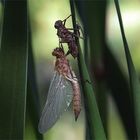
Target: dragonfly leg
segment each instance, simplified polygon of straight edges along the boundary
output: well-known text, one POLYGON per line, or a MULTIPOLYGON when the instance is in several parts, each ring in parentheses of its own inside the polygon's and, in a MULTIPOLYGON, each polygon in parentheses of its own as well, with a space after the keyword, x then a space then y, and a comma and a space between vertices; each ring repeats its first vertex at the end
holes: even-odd
POLYGON ((70 30, 74 30, 79 31, 79 29, 69 28, 66 29, 70 30))
POLYGON ((74 34, 72 35, 76 37, 84 40, 84 38, 73 33, 74 34))
POLYGON ((72 82, 73 82, 73 79, 67 76, 65 76, 66 79, 72 82))
POLYGON ((91 85, 92 85, 92 82, 86 79, 81 81, 83 81, 83 83, 87 83, 91 85))
MULTIPOLYGON (((72 67, 70 65, 70 70, 72 75, 72 79, 76 81, 78 81, 76 76, 73 70, 72 71, 72 67)), ((92 82, 86 79, 87 80, 83 80, 83 82, 88 82, 86 83, 92 84, 92 82)))
POLYGON ((74 30, 78 32, 77 34, 73 33, 74 36, 80 38, 80 39, 84 39, 85 38, 80 36, 80 33, 79 30, 81 30, 82 34, 84 36, 84 33, 82 27, 79 24, 76 24, 76 28, 67 28, 68 30, 74 30), (77 35, 78 34, 78 35, 77 35))
POLYGON ((74 81, 78 81, 78 80, 73 70, 72 71, 72 67, 70 65, 70 70, 72 77, 72 78, 74 81))
POLYGON ((59 47, 63 49, 63 46, 61 42, 59 40, 59 47))
MULTIPOLYGON (((76 26, 79 31, 80 29, 83 37, 84 40, 84 32, 82 27, 77 23, 76 26)), ((80 31, 79 34, 80 36, 80 31)))
POLYGON ((65 56, 69 55, 70 54, 70 50, 68 50, 65 56))
POLYGON ((66 79, 73 83, 76 82, 77 82, 77 78, 71 77, 72 76, 68 77, 70 76, 65 76, 66 79))
POLYGON ((70 70, 73 78, 77 78, 73 70, 72 71, 72 67, 70 65, 70 70))
POLYGON ((61 43, 68 43, 66 41, 60 40, 58 41, 61 43))
POLYGON ((67 19, 73 15, 70 15, 62 21, 65 23, 63 23, 65 27, 66 21, 67 19))

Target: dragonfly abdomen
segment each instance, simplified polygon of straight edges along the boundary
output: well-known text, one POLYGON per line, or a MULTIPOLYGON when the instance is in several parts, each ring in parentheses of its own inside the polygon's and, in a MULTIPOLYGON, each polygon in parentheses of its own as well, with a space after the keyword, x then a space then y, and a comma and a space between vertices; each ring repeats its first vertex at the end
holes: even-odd
POLYGON ((73 108, 75 116, 75 121, 77 121, 77 119, 80 113, 81 109, 81 102, 80 89, 79 84, 77 80, 75 82, 75 79, 73 83, 72 81, 73 89, 73 108))

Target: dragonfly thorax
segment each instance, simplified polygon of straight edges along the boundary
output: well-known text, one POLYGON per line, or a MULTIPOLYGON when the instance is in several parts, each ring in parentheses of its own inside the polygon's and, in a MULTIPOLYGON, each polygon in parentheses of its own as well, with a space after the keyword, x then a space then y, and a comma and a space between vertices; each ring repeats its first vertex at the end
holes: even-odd
POLYGON ((66 75, 70 75, 70 71, 68 59, 67 61, 66 57, 60 57, 62 58, 57 58, 55 64, 55 68, 59 73, 65 77, 66 75))
POLYGON ((65 57, 64 50, 63 49, 59 47, 59 48, 54 49, 54 51, 52 53, 53 56, 56 56, 56 58, 60 58, 65 57))

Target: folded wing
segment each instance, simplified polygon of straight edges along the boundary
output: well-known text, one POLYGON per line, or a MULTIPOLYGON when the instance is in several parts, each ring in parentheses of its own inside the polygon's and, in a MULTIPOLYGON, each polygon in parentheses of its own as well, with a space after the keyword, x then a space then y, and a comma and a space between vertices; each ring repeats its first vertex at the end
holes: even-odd
POLYGON ((38 128, 40 133, 44 133, 45 132, 55 124, 55 123, 59 118, 64 111, 66 111, 70 104, 72 100, 73 95, 73 91, 71 83, 67 80, 61 75, 57 72, 55 72, 49 88, 47 99, 45 106, 42 112, 41 117, 40 119, 38 128))

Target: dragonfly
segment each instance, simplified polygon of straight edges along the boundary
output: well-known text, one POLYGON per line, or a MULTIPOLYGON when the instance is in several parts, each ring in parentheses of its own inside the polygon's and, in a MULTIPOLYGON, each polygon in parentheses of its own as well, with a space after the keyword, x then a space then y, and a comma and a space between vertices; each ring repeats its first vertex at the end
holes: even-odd
POLYGON ((64 49, 60 47, 57 47, 52 53, 52 55, 56 57, 55 68, 54 74, 50 85, 47 98, 46 103, 42 112, 38 127, 38 129, 40 133, 44 133, 54 125, 60 117, 65 110, 66 112, 72 101, 73 103, 73 109, 75 116, 75 121, 76 121, 80 113, 81 109, 81 104, 80 89, 78 81, 74 72, 70 66, 68 61, 64 52, 64 49))
POLYGON ((57 34, 59 38, 59 43, 67 43, 68 45, 69 51, 68 49, 67 55, 70 54, 75 58, 78 56, 78 48, 76 44, 76 37, 78 38, 82 38, 82 39, 84 38, 80 37, 80 31, 78 31, 82 28, 77 24, 76 27, 76 29, 70 28, 66 28, 65 24, 67 19, 72 15, 69 15, 66 19, 62 20, 57 20, 54 25, 54 26, 57 30, 57 34), (76 30, 77 32, 77 34, 73 33, 75 32, 68 31, 71 30, 76 30))

